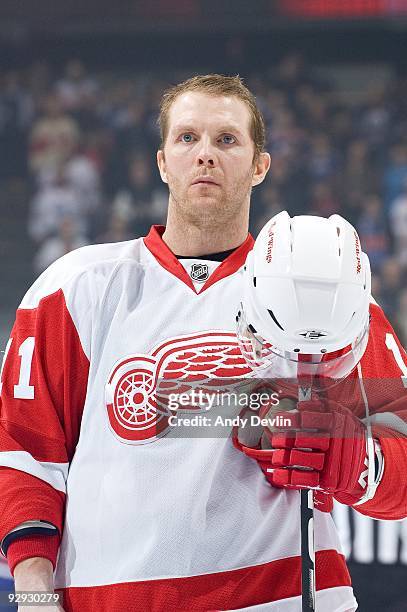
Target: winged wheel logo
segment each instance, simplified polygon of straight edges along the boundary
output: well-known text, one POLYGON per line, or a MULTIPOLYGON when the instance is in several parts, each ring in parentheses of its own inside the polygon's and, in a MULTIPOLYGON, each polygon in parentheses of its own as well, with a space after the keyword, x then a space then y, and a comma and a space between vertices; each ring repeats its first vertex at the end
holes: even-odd
MULTIPOLYGON (((222 392, 232 388, 239 379, 252 376, 253 372, 244 359, 238 346, 235 334, 230 332, 209 331, 169 339, 155 347, 150 355, 136 354, 126 357, 115 364, 109 376, 105 391, 105 402, 110 428, 122 443, 141 444, 153 441, 167 433, 169 429, 168 420, 173 413, 168 407, 169 394, 187 393, 193 389, 199 388, 206 392, 222 392)), ((183 411, 198 412, 206 409, 195 406, 182 407, 183 411)))

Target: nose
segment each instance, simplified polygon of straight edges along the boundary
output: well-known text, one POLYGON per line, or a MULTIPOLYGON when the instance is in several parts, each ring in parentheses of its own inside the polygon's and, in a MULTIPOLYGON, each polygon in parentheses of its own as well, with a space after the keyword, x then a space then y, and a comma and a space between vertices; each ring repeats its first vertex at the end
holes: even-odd
POLYGON ((197 158, 197 166, 203 166, 214 167, 216 162, 216 155, 213 147, 209 139, 204 139, 204 137, 201 141, 201 145, 198 151, 197 158))
POLYGON ((212 156, 203 154, 198 157, 198 165, 201 166, 205 166, 214 167, 215 163, 213 158, 212 156))

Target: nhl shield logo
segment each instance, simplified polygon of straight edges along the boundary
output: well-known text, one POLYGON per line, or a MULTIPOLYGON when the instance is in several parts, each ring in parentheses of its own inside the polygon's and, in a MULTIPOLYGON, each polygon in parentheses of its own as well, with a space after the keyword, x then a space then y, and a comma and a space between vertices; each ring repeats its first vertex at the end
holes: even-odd
POLYGON ((201 263, 195 263, 191 265, 190 275, 191 279, 198 282, 204 282, 208 279, 209 275, 209 269, 207 264, 201 263))

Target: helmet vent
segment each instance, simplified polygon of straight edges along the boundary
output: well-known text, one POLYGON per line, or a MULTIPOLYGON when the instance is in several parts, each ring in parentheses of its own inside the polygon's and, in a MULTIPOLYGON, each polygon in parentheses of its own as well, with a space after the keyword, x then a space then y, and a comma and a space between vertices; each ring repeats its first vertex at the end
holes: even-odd
POLYGON ((337 234, 339 238, 340 235, 340 228, 338 225, 337 228, 336 227, 337 230, 337 234))
POLYGON ((256 277, 253 277, 253 284, 255 288, 256 286, 256 277))
POLYGON ((248 327, 252 333, 256 334, 257 332, 257 331, 253 326, 252 324, 249 324, 248 327))
POLYGON ((273 320, 276 325, 283 331, 284 331, 284 329, 281 325, 276 318, 274 314, 271 310, 267 309, 269 314, 273 320))

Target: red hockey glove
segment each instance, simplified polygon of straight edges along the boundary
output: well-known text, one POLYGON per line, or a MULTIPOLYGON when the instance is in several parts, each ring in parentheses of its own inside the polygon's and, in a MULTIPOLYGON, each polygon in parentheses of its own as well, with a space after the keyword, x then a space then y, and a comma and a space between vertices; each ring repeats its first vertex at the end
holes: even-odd
POLYGON ((312 488, 323 494, 316 496, 316 507, 323 506, 323 510, 329 510, 331 506, 325 494, 334 495, 337 500, 348 505, 354 504, 364 495, 367 485, 367 438, 365 425, 346 408, 333 401, 324 401, 313 400, 297 403, 297 410, 279 412, 266 406, 260 412, 259 416, 271 423, 264 428, 264 433, 254 448, 253 440, 247 446, 244 442, 245 436, 241 436, 239 431, 235 431, 234 442, 236 447, 258 462, 269 483, 276 487, 292 489, 312 488), (286 422, 284 427, 275 427, 276 415, 286 422), (290 426, 286 427, 287 419, 291 421, 290 426))

